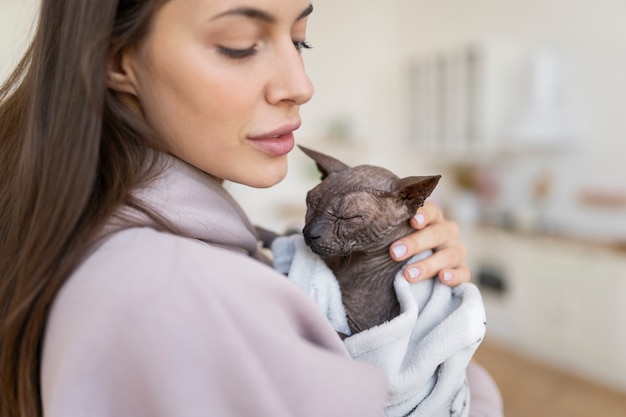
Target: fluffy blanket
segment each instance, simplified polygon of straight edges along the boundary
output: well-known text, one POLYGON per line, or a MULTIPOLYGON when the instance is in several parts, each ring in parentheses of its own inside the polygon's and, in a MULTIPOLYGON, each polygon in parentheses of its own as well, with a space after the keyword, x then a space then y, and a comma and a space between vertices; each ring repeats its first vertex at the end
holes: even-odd
MULTIPOLYGON (((485 312, 480 293, 475 285, 467 283, 452 288, 442 284, 436 278, 410 284, 399 273, 394 280, 394 285, 401 308, 401 314, 388 322, 345 338, 344 344, 353 358, 370 363, 384 369, 388 376, 388 398, 385 414, 389 417, 403 416, 456 417, 465 417, 469 416, 470 392, 466 377, 467 365, 484 336, 486 323, 485 312)), ((305 245, 301 234, 277 238, 272 245, 274 268, 285 274, 317 303, 337 331, 350 334, 339 286, 334 275, 324 262, 305 245)), ((416 255, 410 262, 429 256, 432 252, 416 255)))

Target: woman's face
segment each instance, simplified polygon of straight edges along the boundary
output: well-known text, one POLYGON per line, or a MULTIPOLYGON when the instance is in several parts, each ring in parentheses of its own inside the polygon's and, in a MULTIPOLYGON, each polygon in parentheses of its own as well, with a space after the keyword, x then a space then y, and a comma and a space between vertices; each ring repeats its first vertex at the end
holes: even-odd
POLYGON ((308 0, 168 0, 156 12, 150 34, 137 49, 126 53, 120 60, 118 75, 125 81, 119 89, 135 96, 147 121, 163 140, 169 152, 217 178, 257 187, 269 187, 283 179, 287 169, 287 154, 294 146, 293 132, 300 126, 299 106, 312 98, 313 87, 305 72, 300 51, 308 46, 305 41, 307 18, 312 9, 308 0))

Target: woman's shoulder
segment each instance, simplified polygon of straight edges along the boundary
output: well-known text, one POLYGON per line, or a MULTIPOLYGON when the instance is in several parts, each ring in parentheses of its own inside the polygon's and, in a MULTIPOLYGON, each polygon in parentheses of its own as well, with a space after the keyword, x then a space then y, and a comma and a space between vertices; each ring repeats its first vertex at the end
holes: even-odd
MULTIPOLYGON (((133 228, 116 233, 95 250, 77 269, 59 291, 51 310, 49 325, 55 328, 73 328, 72 332, 81 332, 86 320, 89 326, 143 328, 163 321, 176 320, 191 328, 208 325, 216 317, 216 311, 227 312, 231 325, 243 329, 252 325, 260 327, 272 326, 285 329, 319 328, 327 325, 317 306, 300 290, 285 277, 263 263, 236 251, 148 228, 133 228)), ((170 331, 178 331, 175 326, 170 331)))
POLYGON ((102 298, 102 293, 109 293, 117 300, 129 302, 141 302, 143 298, 157 297, 163 292, 168 295, 190 291, 197 292, 207 291, 206 297, 216 293, 216 287, 228 287, 233 280, 255 281, 249 278, 254 277, 266 283, 276 281, 280 284, 285 284, 285 279, 266 265, 244 254, 231 249, 205 243, 199 240, 176 235, 146 227, 128 229, 112 234, 88 256, 65 284, 60 293, 73 293, 72 297, 93 297, 102 298))
POLYGON ((200 254, 204 256, 208 253, 214 252, 239 254, 234 250, 225 248, 215 245, 206 243, 198 239, 181 236, 171 233, 157 230, 151 227, 133 227, 116 232, 104 238, 98 246, 91 253, 84 263, 88 267, 95 263, 99 267, 111 266, 118 269, 121 265, 131 268, 143 268, 150 269, 150 265, 158 264, 181 263, 200 254), (146 260, 151 261, 146 264, 146 260))
POLYGON ((71 350, 83 345, 82 352, 108 345, 111 339, 120 344, 145 339, 158 344, 166 340, 185 338, 191 334, 197 343, 215 341, 212 332, 247 333, 252 328, 300 334, 308 327, 318 328, 324 319, 312 302, 283 276, 259 261, 231 250, 148 228, 137 228, 118 232, 110 237, 90 255, 70 277, 59 291, 52 306, 48 320, 46 342, 48 350, 71 350))

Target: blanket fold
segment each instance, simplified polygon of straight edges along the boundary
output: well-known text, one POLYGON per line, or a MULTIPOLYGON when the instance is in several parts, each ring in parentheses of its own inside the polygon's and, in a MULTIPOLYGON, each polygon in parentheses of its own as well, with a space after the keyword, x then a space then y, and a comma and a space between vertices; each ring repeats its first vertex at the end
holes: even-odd
MULTIPOLYGON (((394 286, 401 309, 401 314, 389 321, 351 336, 341 297, 341 290, 334 275, 321 258, 312 252, 306 245, 300 234, 277 238, 272 245, 274 267, 284 274, 310 296, 322 310, 337 331, 350 335, 344 341, 344 345, 353 358, 375 365, 385 370, 388 378, 388 398, 385 413, 387 417, 414 416, 468 417, 469 413, 470 392, 466 377, 466 369, 472 356, 484 337, 486 325, 485 311, 480 293, 475 285, 468 282, 455 287, 448 287, 434 278, 411 284, 406 281, 400 273, 394 278, 394 286)), ((413 262, 430 255, 430 251, 417 255, 408 262, 413 262)))

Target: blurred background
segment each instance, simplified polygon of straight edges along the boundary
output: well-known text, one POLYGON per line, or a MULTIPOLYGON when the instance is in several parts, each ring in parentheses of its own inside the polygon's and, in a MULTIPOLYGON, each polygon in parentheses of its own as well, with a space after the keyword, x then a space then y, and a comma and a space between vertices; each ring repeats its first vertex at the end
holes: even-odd
MULTIPOLYGON (((307 38, 314 48, 303 53, 317 95, 302 109, 304 123, 297 136, 300 144, 334 155, 349 164, 369 163, 384 166, 401 176, 435 174, 444 175, 432 198, 461 226, 463 241, 467 244, 475 282, 482 288, 488 315, 488 336, 476 356, 495 377, 503 392, 506 416, 626 416, 626 95, 626 1, 620 0, 370 0, 315 0, 307 38)), ((234 184, 227 185, 257 225, 280 231, 303 225, 305 192, 320 179, 312 162, 296 149, 290 156, 290 174, 280 185, 267 190, 254 190, 234 184)), ((38 0, 0 0, 0 79, 4 79, 26 46, 38 0)))

